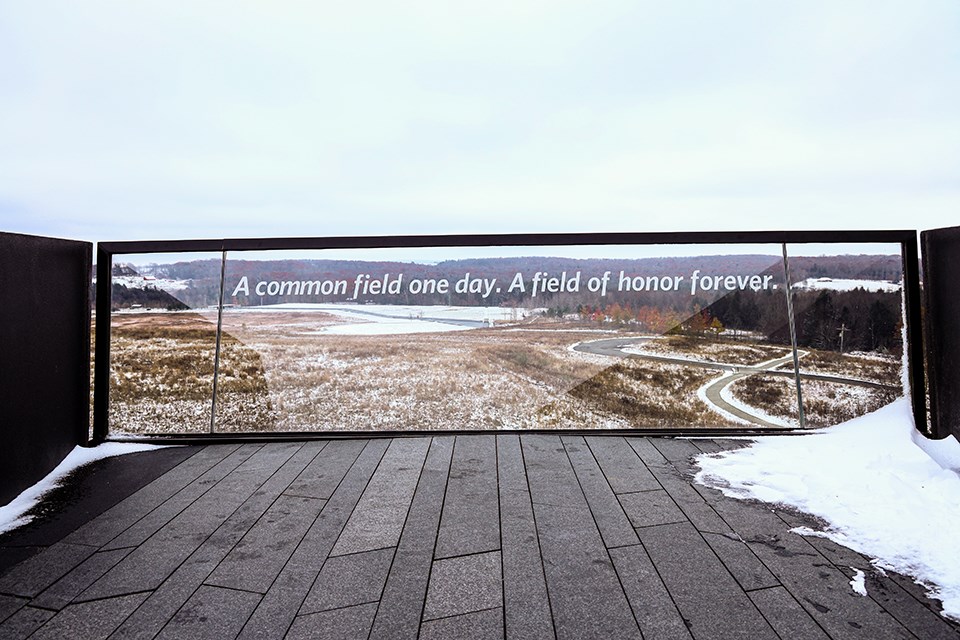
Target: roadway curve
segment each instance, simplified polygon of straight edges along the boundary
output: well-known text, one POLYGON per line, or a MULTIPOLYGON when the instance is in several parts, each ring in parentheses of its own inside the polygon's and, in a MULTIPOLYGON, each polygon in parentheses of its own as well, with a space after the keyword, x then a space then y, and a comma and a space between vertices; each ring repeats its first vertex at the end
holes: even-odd
MULTIPOLYGON (((782 424, 773 423, 762 416, 749 413, 741 408, 731 404, 722 397, 721 393, 726 387, 743 378, 760 373, 790 377, 794 377, 793 370, 778 370, 777 368, 792 361, 792 354, 787 356, 756 365, 737 365, 699 360, 691 358, 632 353, 624 351, 624 349, 650 340, 650 338, 612 338, 580 343, 573 347, 576 351, 609 357, 628 358, 685 366, 691 366, 727 372, 731 375, 724 375, 710 383, 704 389, 704 395, 708 401, 722 411, 762 427, 783 428, 782 424)), ((874 382, 831 375, 800 372, 800 379, 818 380, 885 390, 898 390, 897 387, 874 382)))

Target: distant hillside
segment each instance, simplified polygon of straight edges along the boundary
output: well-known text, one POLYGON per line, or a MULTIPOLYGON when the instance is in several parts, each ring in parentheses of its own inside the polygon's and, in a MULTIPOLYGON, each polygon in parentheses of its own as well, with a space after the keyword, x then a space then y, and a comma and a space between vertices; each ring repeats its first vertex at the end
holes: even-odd
MULTIPOLYGON (((295 302, 341 302, 352 300, 353 282, 359 273, 374 279, 402 274, 407 282, 413 279, 447 279, 451 284, 468 273, 474 278, 495 278, 501 290, 487 296, 466 294, 455 297, 456 304, 523 305, 545 306, 554 295, 569 298, 569 294, 540 293, 536 301, 531 300, 530 283, 538 271, 557 278, 565 271, 569 278, 579 271, 583 280, 610 272, 614 278, 622 271, 630 276, 688 276, 698 269, 706 274, 735 275, 770 274, 779 282, 784 276, 780 257, 765 255, 713 255, 709 256, 626 259, 580 259, 551 256, 536 256, 451 260, 433 264, 344 260, 227 260, 225 288, 228 297, 243 276, 253 288, 257 282, 311 281, 324 279, 351 283, 346 295, 256 295, 238 296, 228 301, 237 305, 295 302), (523 274, 525 293, 506 290, 517 273, 523 274)), ((130 293, 132 276, 151 278, 144 288, 161 290, 190 307, 216 305, 219 294, 220 260, 205 259, 136 267, 121 263, 114 264, 114 277, 129 290, 114 293, 114 303, 123 306, 141 303, 135 300, 139 294, 130 293), (176 288, 169 286, 171 282, 179 283, 176 288)), ((884 255, 850 255, 819 257, 796 257, 789 260, 793 282, 811 278, 822 278, 900 281, 901 275, 900 257, 884 255)), ((385 304, 453 304, 454 296, 439 294, 413 296, 404 292, 397 294, 380 294, 375 301, 385 304)), ((657 305, 688 306, 690 291, 668 294, 658 292, 657 305)), ((622 302, 631 296, 611 289, 602 302, 622 302)), ((599 303, 600 298, 591 301, 582 287, 577 296, 581 302, 599 303)), ((703 306, 711 304, 718 296, 708 296, 697 302, 703 306)))

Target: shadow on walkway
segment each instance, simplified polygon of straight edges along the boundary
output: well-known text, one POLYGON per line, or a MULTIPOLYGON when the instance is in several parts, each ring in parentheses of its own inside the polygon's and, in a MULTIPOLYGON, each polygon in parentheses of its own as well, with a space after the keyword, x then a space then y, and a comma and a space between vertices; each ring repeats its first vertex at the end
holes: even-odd
POLYGON ((937 615, 938 606, 907 578, 877 572, 864 557, 829 541, 789 533, 797 525, 817 526, 803 515, 724 497, 689 481, 692 456, 738 446, 738 441, 502 434, 343 440, 173 448, 101 461, 67 484, 41 522, 0 538, 0 638, 365 638, 378 639, 515 638, 519 639, 740 638, 960 638, 957 627, 937 615), (867 574, 868 597, 857 596, 849 582, 858 568, 867 574))

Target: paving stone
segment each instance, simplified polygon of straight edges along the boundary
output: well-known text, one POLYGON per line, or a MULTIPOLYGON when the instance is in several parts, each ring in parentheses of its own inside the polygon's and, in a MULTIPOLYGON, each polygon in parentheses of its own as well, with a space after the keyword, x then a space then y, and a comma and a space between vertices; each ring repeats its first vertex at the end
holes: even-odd
POLYGON ((497 481, 496 442, 494 435, 476 435, 472 436, 457 436, 454 449, 436 547, 435 557, 439 558, 491 551, 500 548, 500 529, 497 481))
MULTIPOLYGON (((565 436, 561 438, 602 538, 606 547, 615 547, 635 544, 639 542, 633 527, 628 519, 593 455, 581 436, 565 436)), ((621 446, 642 466, 639 460, 628 446, 621 441, 621 446)), ((644 472, 649 474, 644 467, 644 472)))
POLYGON ((653 444, 650 438, 626 438, 626 441, 645 465, 651 470, 655 467, 668 465, 669 461, 660 452, 653 444))
POLYGON ((781 585, 776 578, 756 556, 747 544, 735 534, 725 534, 701 533, 703 537, 743 589, 747 591, 772 587, 781 585))
POLYGON ((280 496, 221 563, 205 582, 211 585, 264 593, 272 583, 324 506, 326 500, 293 496, 280 496))
POLYGON ((428 438, 399 438, 391 441, 383 458, 351 515, 333 549, 332 556, 397 546, 405 519, 423 466, 430 442, 428 438))
POLYGON ((70 605, 58 613, 31 636, 31 640, 62 640, 66 638, 74 638, 86 640, 98 640, 107 638, 134 609, 147 598, 147 594, 141 593, 70 605))
POLYGON ((287 632, 307 594, 381 460, 391 441, 384 439, 368 440, 363 450, 349 470, 302 541, 241 632, 240 639, 261 638, 270 639, 283 637, 287 632))
POLYGON ((748 447, 756 440, 752 438, 715 438, 713 441, 718 445, 721 450, 734 450, 748 447))
POLYGON ((199 588, 163 629, 157 640, 181 640, 185 638, 235 638, 259 602, 261 595, 246 592, 204 585, 199 588))
POLYGON ((679 507, 687 519, 700 531, 723 534, 729 534, 732 530, 715 511, 699 492, 691 486, 689 479, 684 478, 671 464, 663 467, 655 468, 654 475, 679 507))
POLYGON ((448 473, 454 446, 454 437, 433 437, 431 444, 386 583, 369 640, 417 640, 432 562, 448 473))
POLYGON ((246 460, 231 473, 228 481, 221 482, 203 495, 147 541, 128 555, 104 576, 80 595, 80 599, 88 600, 155 589, 177 569, 182 563, 298 450, 300 445, 279 444, 261 450, 246 460))
POLYGON ((95 553, 61 579, 47 589, 31 602, 32 605, 48 609, 59 610, 66 606, 76 597, 125 557, 130 552, 129 548, 95 553))
POLYGON ((285 636, 285 640, 365 640, 368 636, 377 608, 377 603, 370 603, 351 607, 331 610, 297 617, 292 626, 289 633, 285 636))
POLYGON ((618 494, 661 489, 659 484, 633 449, 626 442, 621 436, 604 435, 586 437, 586 443, 590 448, 613 491, 618 494))
MULTIPOLYGON (((127 528, 104 544, 104 549, 112 549, 132 547, 142 544, 220 482, 224 478, 243 464, 263 446, 250 444, 236 448, 208 470, 127 528)), ((139 513, 138 504, 133 500, 129 507, 139 513)), ((127 507, 125 501, 118 506, 127 507)))
POLYGON ((240 445, 217 445, 205 447, 170 471, 76 530, 63 540, 68 543, 85 544, 99 547, 106 544, 210 470, 228 456, 237 450, 240 445))
POLYGON ((153 638, 182 606, 281 493, 323 447, 324 442, 307 442, 291 458, 233 513, 227 521, 223 524, 130 616, 113 635, 110 640, 147 640, 153 638))
POLYGON ((18 640, 27 638, 55 615, 55 611, 27 606, 19 610, 0 624, 0 638, 7 640, 18 640))
POLYGON ((642 542, 676 604, 692 635, 699 640, 714 638, 725 640, 740 638, 752 640, 777 637, 753 604, 699 534, 688 522, 643 528, 638 530, 642 542), (738 614, 734 617, 729 614, 734 611, 738 614))
MULTIPOLYGON (((432 560, 444 502, 453 499, 446 486, 454 449, 454 437, 421 438, 429 448, 410 501, 381 600, 353 606, 343 605, 377 597, 392 548, 334 556, 330 553, 382 464, 390 440, 346 441, 364 449, 335 482, 317 462, 326 442, 272 444, 248 448, 255 451, 134 550, 61 542, 0 577, 0 584, 18 584, 30 593, 0 591, 0 637, 78 638, 233 637, 243 625, 242 637, 353 637, 398 640, 483 637, 540 638, 558 638, 632 638, 688 637, 685 616, 696 638, 772 637, 774 631, 782 638, 960 638, 959 627, 937 616, 938 606, 904 576, 878 574, 865 557, 825 539, 800 537, 787 531, 792 527, 819 525, 806 515, 767 505, 729 499, 708 488, 691 485, 647 438, 629 438, 624 443, 645 463, 688 522, 640 527, 641 543, 605 549, 603 515, 613 495, 594 450, 578 436, 496 434, 470 439, 496 439, 494 496, 503 550, 432 560), (246 536, 249 547, 258 535, 265 554, 290 556, 265 595, 202 584, 246 536), (143 551, 165 535, 167 544, 195 547, 155 589, 92 600, 93 590, 139 551, 142 563, 128 568, 153 573, 152 562, 171 563, 165 549, 154 557, 143 551), (334 494, 291 553, 268 549, 273 542, 290 549, 297 536, 273 516, 293 516, 298 498, 288 491, 311 464, 334 494), (484 570, 445 571, 470 558, 501 556, 484 570), (850 588, 851 566, 865 570, 868 597, 859 597, 850 588), (456 594, 491 573, 494 577, 480 588, 481 597, 456 594), (470 612, 438 613, 432 608, 459 601, 470 612)), ((187 486, 187 460, 83 527, 85 536, 70 539, 109 542, 187 486), (107 533, 95 530, 98 519, 107 533)), ((665 453, 685 469, 684 447, 703 448, 698 440, 674 441, 664 447, 665 453)), ((618 439, 598 436, 600 448, 618 439)), ((196 466, 193 482, 206 473, 196 466)), ((219 463, 207 458, 207 471, 219 463)))
MULTIPOLYGON (((0 577, 14 566, 43 551, 47 548, 47 545, 27 545, 23 546, 0 546, 0 577)), ((19 529, 16 533, 20 533, 19 529)))
POLYGON ((672 464, 681 471, 686 471, 693 468, 692 459, 702 453, 699 449, 692 444, 689 440, 676 438, 653 438, 649 440, 663 456, 672 464))
POLYGON ((9 595, 28 597, 34 597, 62 578, 96 551, 94 547, 60 542, 31 557, 12 568, 0 578, 0 592, 9 595))
POLYGON ((635 527, 645 527, 671 523, 687 522, 687 519, 667 492, 661 489, 661 490, 618 495, 619 500, 631 523, 635 527))
POLYGON ((25 598, 5 595, 0 594, 0 622, 12 615, 28 603, 29 599, 25 598))
POLYGON ((507 638, 519 640, 543 640, 555 638, 539 545, 521 449, 519 435, 506 434, 497 436, 503 570, 504 612, 507 638))
POLYGON ((424 622, 420 636, 420 640, 447 640, 455 638, 459 640, 497 640, 504 637, 503 611, 498 608, 424 622))
MULTIPOLYGON (((881 574, 876 569, 865 569, 865 586, 869 597, 877 603, 915 635, 925 640, 956 639, 960 637, 960 625, 952 625, 918 601, 890 578, 881 574)), ((854 570, 845 567, 840 569, 851 580, 854 576, 854 570)))
POLYGON ((713 441, 709 439, 699 438, 690 438, 688 441, 700 451, 704 453, 716 453, 723 450, 723 448, 713 441))
POLYGON ((354 463, 364 447, 365 441, 357 439, 329 441, 324 448, 290 485, 286 490, 285 494, 324 499, 329 499, 349 469, 354 463))
POLYGON ((372 602, 379 601, 394 555, 394 549, 383 549, 344 556, 336 556, 328 558, 300 610, 300 615, 372 602))
POLYGON ((434 561, 431 573, 423 616, 425 620, 455 615, 502 606, 502 587, 501 554, 497 551, 434 561))
POLYGON ((932 599, 927 590, 922 585, 918 584, 911 578, 892 571, 887 571, 887 578, 898 585, 902 589, 924 605, 938 616, 942 615, 942 604, 938 600, 932 599))
POLYGON ((788 638, 792 640, 827 640, 828 636, 787 591, 781 586, 759 590, 747 594, 781 638, 788 638))
MULTIPOLYGON (((815 536, 803 536, 804 540, 835 565, 840 566, 856 567, 868 571, 874 568, 869 559, 853 550, 836 543, 831 540, 815 536)), ((788 522, 787 527, 792 528, 796 526, 810 526, 808 525, 795 525, 796 519, 788 522)), ((823 531, 826 525, 817 525, 811 529, 823 531)), ((782 521, 785 515, 777 509, 776 513, 782 521)))
POLYGON ((748 544, 757 556, 800 604, 832 638, 906 638, 907 630, 871 599, 858 596, 850 588, 849 579, 803 538, 788 531, 788 527, 768 506, 730 499, 715 499, 714 508, 748 544))
POLYGON ((692 638, 676 606, 643 547, 639 544, 634 546, 611 549, 610 554, 626 594, 645 640, 679 640, 692 638))
POLYGON ((574 638, 579 639, 640 638, 640 632, 610 559, 559 438, 555 436, 523 434, 521 441, 544 566, 546 580, 556 632, 559 639, 574 638))

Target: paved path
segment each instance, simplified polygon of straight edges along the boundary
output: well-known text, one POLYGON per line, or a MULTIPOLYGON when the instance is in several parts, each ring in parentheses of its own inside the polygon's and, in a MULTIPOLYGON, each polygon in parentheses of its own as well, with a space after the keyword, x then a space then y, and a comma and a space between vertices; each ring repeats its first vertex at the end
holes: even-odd
MULTIPOLYGON (((651 338, 613 338, 579 343, 573 348, 578 351, 617 358, 629 358, 723 371, 731 374, 716 379, 703 389, 706 400, 722 411, 758 426, 782 429, 785 425, 770 421, 763 415, 748 412, 745 408, 734 406, 722 397, 722 391, 735 382, 751 375, 759 374, 795 377, 793 367, 786 370, 777 368, 793 361, 793 354, 757 365, 738 365, 672 356, 631 352, 624 349, 649 340, 651 338)), ((898 387, 870 381, 825 374, 810 373, 801 371, 799 375, 800 379, 824 381, 884 390, 901 391, 898 387)), ((806 353, 800 352, 801 357, 806 353)))
MULTIPOLYGON (((629 352, 623 349, 648 340, 650 338, 617 338, 579 343, 573 347, 577 351, 620 358, 629 358, 662 362, 684 366, 695 366, 701 368, 732 372, 755 373, 794 377, 794 369, 772 369, 768 364, 756 366, 713 362, 691 358, 629 352)), ((820 374, 801 371, 799 375, 801 379, 817 380, 892 391, 901 391, 900 387, 872 381, 826 374, 820 374)), ((792 355, 777 361, 779 366, 792 361, 792 355)))
POLYGON ((809 519, 766 506, 732 500, 689 482, 690 457, 739 445, 729 440, 499 434, 203 446, 189 449, 166 472, 42 548, 0 576, 0 638, 201 638, 524 639, 689 639, 960 638, 957 628, 936 615, 936 608, 909 579, 876 573, 866 559, 831 542, 788 532, 809 519), (858 567, 867 573, 868 598, 856 595, 848 583, 858 567))

